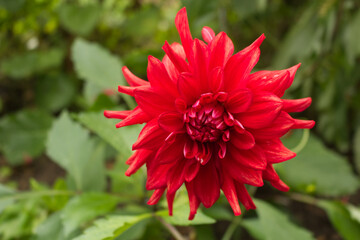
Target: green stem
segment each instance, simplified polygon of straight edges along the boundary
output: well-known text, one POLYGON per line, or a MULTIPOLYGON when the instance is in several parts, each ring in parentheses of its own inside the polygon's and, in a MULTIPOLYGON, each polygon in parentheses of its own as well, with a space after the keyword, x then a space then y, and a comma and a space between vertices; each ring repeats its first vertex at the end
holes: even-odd
POLYGON ((297 146, 290 150, 294 151, 292 152, 298 153, 305 147, 309 139, 310 135, 310 130, 308 129, 304 129, 303 134, 301 140, 297 146))
POLYGON ((222 238, 222 240, 230 240, 236 229, 239 225, 241 221, 242 215, 241 215, 237 217, 234 217, 233 221, 231 223, 227 229, 225 233, 222 238))
POLYGON ((167 222, 161 217, 155 214, 154 215, 154 216, 171 234, 176 240, 186 240, 174 226, 167 222))

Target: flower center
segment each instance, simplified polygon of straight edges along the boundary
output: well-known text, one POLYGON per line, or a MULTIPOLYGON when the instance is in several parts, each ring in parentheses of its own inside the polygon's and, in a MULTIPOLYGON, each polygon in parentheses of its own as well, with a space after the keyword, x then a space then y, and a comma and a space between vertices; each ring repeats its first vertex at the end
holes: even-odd
POLYGON ((229 129, 230 126, 233 126, 234 122, 233 116, 224 109, 222 103, 226 97, 226 93, 220 93, 216 94, 210 93, 206 93, 201 95, 200 99, 195 102, 188 110, 184 115, 184 119, 188 135, 194 140, 204 143, 205 142, 213 142, 218 141, 221 137, 224 142, 229 141, 230 134, 229 129))

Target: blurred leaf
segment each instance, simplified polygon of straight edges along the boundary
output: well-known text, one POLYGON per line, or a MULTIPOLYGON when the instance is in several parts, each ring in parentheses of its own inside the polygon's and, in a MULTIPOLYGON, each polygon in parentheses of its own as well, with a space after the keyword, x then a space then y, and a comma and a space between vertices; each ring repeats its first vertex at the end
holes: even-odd
POLYGON ((103 190, 105 186, 105 172, 103 162, 105 145, 96 145, 94 139, 90 139, 88 131, 82 128, 79 124, 72 121, 67 112, 63 112, 59 118, 54 123, 48 134, 47 144, 47 153, 51 158, 68 172, 75 186, 75 190, 103 190))
POLYGON ((263 231, 263 228, 261 222, 258 218, 248 218, 250 219, 245 219, 245 220, 241 222, 241 225, 248 231, 250 235, 256 239, 260 240, 267 239, 265 231, 263 231))
POLYGON ((217 239, 215 235, 213 226, 211 225, 197 225, 196 227, 195 225, 196 233, 196 239, 199 240, 215 240, 217 239))
MULTIPOLYGON (((326 148, 316 136, 311 135, 307 144, 303 150, 297 154, 295 158, 289 161, 276 165, 276 168, 283 179, 291 187, 299 191, 306 192, 307 186, 312 186, 312 187, 316 193, 327 196, 338 196, 350 194, 357 190, 359 186, 359 181, 353 174, 350 167, 345 158, 339 155, 331 150, 326 148)), ((299 142, 301 131, 294 131, 292 136, 283 139, 283 141, 287 147, 294 147, 299 142)))
POLYGON ((232 221, 232 220, 234 217, 233 213, 227 208, 224 205, 217 202, 210 208, 206 208, 202 211, 208 216, 217 220, 223 220, 232 221))
POLYGON ((12 204, 13 204, 14 200, 10 198, 8 199, 5 198, 3 199, 1 198, 5 197, 10 194, 14 193, 15 191, 1 184, 0 185, 0 213, 8 206, 12 204))
POLYGON ((330 201, 324 200, 320 200, 322 201, 319 201, 318 205, 326 211, 332 223, 337 230, 342 236, 346 240, 355 240, 359 239, 360 233, 360 223, 355 220, 351 218, 351 216, 349 212, 343 204, 339 202, 330 201))
POLYGON ((173 216, 169 216, 168 210, 164 210, 156 212, 157 215, 160 216, 167 222, 174 225, 183 226, 195 225, 204 224, 212 224, 216 222, 216 220, 206 215, 199 208, 193 220, 188 220, 190 210, 188 204, 183 204, 181 205, 173 208, 173 216))
POLYGON ((19 10, 24 5, 25 1, 26 0, 10 0, 12 1, 6 0, 0 0, 0 9, 1 7, 11 12, 15 12, 19 10))
POLYGON ((90 112, 88 113, 80 113, 78 116, 79 121, 97 134, 122 154, 122 156, 128 157, 130 155, 132 146, 140 132, 141 128, 139 125, 129 126, 120 129, 116 129, 115 124, 120 120, 108 119, 104 117, 103 112, 90 112))
POLYGON ((55 240, 68 240, 72 239, 76 236, 77 232, 74 232, 74 234, 70 234, 69 236, 65 236, 64 233, 64 229, 61 221, 60 214, 61 216, 61 211, 53 214, 38 226, 35 232, 35 239, 38 240, 50 240, 48 239, 55 240))
POLYGON ((120 216, 122 215, 114 216, 110 216, 105 219, 100 219, 94 222, 94 226, 87 229, 85 231, 82 235, 73 240, 96 240, 113 239, 123 233, 132 226, 137 223, 150 217, 150 214, 141 214, 143 215, 131 216, 120 216))
POLYGON ((36 73, 44 72, 52 68, 56 68, 61 64, 64 57, 64 50, 57 48, 53 48, 45 51, 30 51, 14 55, 7 59, 2 61, 1 68, 2 74, 12 77, 16 79, 20 79, 28 77, 36 73))
POLYGON ((349 204, 346 205, 346 206, 349 212, 352 219, 356 221, 360 224, 360 208, 356 206, 349 204))
POLYGON ((118 58, 112 55, 105 49, 99 45, 95 43, 91 43, 78 37, 75 41, 72 47, 72 59, 74 63, 76 72, 78 76, 87 81, 91 82, 95 84, 99 87, 103 89, 108 89, 112 90, 117 89, 118 84, 125 85, 121 70, 121 63, 118 58))
POLYGON ((104 193, 85 193, 81 195, 73 198, 65 207, 62 211, 61 215, 61 219, 63 223, 65 236, 67 236, 83 224, 99 216, 107 213, 114 209, 118 202, 118 198, 104 193))
POLYGON ((353 145, 354 153, 354 159, 358 170, 360 173, 360 126, 358 126, 355 131, 354 142, 353 140, 354 147, 353 145))
POLYGON ((291 235, 291 240, 300 240, 315 239, 312 235, 312 233, 305 229, 301 228, 290 221, 289 220, 286 215, 268 203, 267 202, 256 199, 255 203, 257 207, 256 211, 260 220, 250 219, 246 219, 243 221, 243 225, 249 232, 254 237, 258 239, 275 240, 288 240, 291 235))
POLYGON ((68 76, 60 74, 55 75, 49 75, 49 76, 37 79, 35 87, 35 99, 38 105, 43 108, 52 111, 57 111, 69 105, 76 94, 76 85, 73 79, 68 76))
POLYGON ((323 34, 324 29, 320 23, 318 14, 317 12, 319 3, 313 0, 299 18, 296 23, 287 34, 285 38, 278 49, 273 62, 273 66, 276 68, 281 68, 288 67, 290 63, 300 61, 315 52, 319 52, 321 45, 321 38, 323 34))
POLYGON ((60 22, 65 29, 74 34, 82 35, 86 35, 90 33, 94 28, 99 19, 101 11, 101 7, 97 4, 93 5, 81 6, 75 3, 70 4, 62 4, 59 9, 59 16, 60 22))
POLYGON ((344 45, 348 59, 351 64, 355 64, 355 58, 360 55, 360 44, 358 40, 360 39, 360 27, 359 29, 360 23, 360 10, 358 10, 352 20, 346 24, 346 28, 343 36, 344 40, 344 45))
POLYGON ((134 224, 122 233, 122 234, 115 238, 115 240, 137 240, 141 238, 143 236, 147 226, 152 220, 153 219, 148 218, 134 224))
POLYGON ((50 115, 45 112, 38 110, 24 110, 16 113, 7 115, 0 120, 0 148, 3 153, 10 164, 18 164, 23 163, 27 160, 31 160, 31 158, 38 157, 43 151, 45 147, 45 141, 47 132, 51 125, 52 119, 50 115))
POLYGON ((234 8, 237 14, 239 14, 242 19, 255 14, 259 12, 261 12, 265 10, 267 5, 267 0, 234 0, 236 1, 232 1, 232 5, 234 8))
POLYGON ((98 112, 103 111, 106 109, 113 109, 117 107, 117 103, 115 103, 115 101, 110 98, 110 96, 103 94, 99 94, 96 99, 95 101, 88 110, 94 112, 98 112))

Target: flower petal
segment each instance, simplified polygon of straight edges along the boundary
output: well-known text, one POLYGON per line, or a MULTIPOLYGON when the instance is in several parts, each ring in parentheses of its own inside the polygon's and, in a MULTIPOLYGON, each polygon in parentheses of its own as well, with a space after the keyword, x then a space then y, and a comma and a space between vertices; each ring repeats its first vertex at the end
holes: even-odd
POLYGON ((279 163, 290 159, 295 157, 296 153, 293 152, 286 148, 279 139, 275 139, 271 140, 262 142, 258 142, 258 144, 261 148, 266 156, 267 161, 272 164, 275 163, 279 163))
POLYGON ((256 129, 263 128, 270 125, 279 115, 282 108, 282 100, 273 94, 268 92, 257 92, 253 94, 252 102, 250 106, 245 113, 242 113, 235 116, 235 118, 241 122, 245 127, 252 128, 256 129))
POLYGON ((166 55, 170 60, 178 71, 179 72, 181 73, 182 72, 188 71, 188 64, 185 60, 185 53, 183 47, 179 44, 178 43, 174 43, 170 45, 169 44, 166 40, 165 43, 162 47, 166 54, 166 55))
POLYGON ((236 145, 230 144, 229 144, 228 148, 229 156, 234 164, 240 164, 248 168, 251 168, 257 170, 262 170, 266 169, 267 164, 267 160, 264 153, 260 147, 256 145, 251 149, 247 150, 243 150, 239 149, 236 145))
MULTIPOLYGON (((234 146, 236 146, 236 148, 244 150, 252 148, 255 144, 255 140, 251 133, 245 130, 241 131, 241 132, 234 130, 233 129, 230 133, 230 143, 234 146)), ((237 129, 236 127, 235 129, 237 129)))
POLYGON ((137 124, 141 124, 150 120, 151 119, 149 115, 142 111, 142 109, 138 107, 135 108, 135 109, 131 111, 131 112, 125 119, 115 125, 117 126, 115 127, 120 128, 126 126, 137 124))
POLYGON ((181 186, 183 184, 185 180, 185 176, 186 170, 185 166, 187 162, 187 159, 183 159, 185 158, 183 157, 179 159, 172 168, 168 171, 167 180, 167 192, 170 193, 175 193, 181 186))
POLYGON ((171 193, 170 194, 168 190, 166 195, 167 199, 168 207, 169 215, 172 216, 173 214, 173 203, 176 192, 171 193))
POLYGON ((287 112, 301 112, 308 108, 311 104, 312 100, 309 96, 308 98, 297 99, 291 100, 287 99, 283 99, 283 110, 287 112))
POLYGON ((223 179, 224 181, 221 187, 221 188, 231 207, 233 211, 235 216, 237 216, 241 214, 241 210, 238 202, 238 198, 235 185, 234 186, 234 182, 232 178, 227 175, 229 174, 223 173, 223 179))
POLYGON ((221 67, 217 67, 213 69, 212 69, 210 73, 209 74, 208 85, 208 89, 207 89, 209 92, 218 93, 223 86, 223 81, 224 75, 223 70, 221 67))
POLYGON ((196 194, 198 198, 203 204, 206 208, 208 208, 212 206, 219 197, 220 195, 220 189, 219 178, 218 173, 215 166, 214 161, 209 161, 207 164, 202 166, 199 171, 195 179, 193 180, 194 184, 194 189, 196 194))
POLYGON ((175 105, 174 101, 176 100, 171 97, 155 92, 153 89, 149 88, 144 88, 140 89, 137 89, 134 91, 135 99, 141 109, 149 115, 155 117, 164 112, 166 112, 174 110, 175 105))
POLYGON ((255 139, 260 140, 270 140, 275 138, 279 138, 283 136, 286 133, 294 126, 295 122, 287 112, 281 111, 279 115, 272 123, 272 124, 264 128, 258 129, 249 129, 249 130, 255 138, 255 139))
POLYGON ((139 78, 132 73, 131 72, 125 65, 122 69, 123 74, 126 80, 129 84, 129 85, 134 87, 138 86, 142 86, 144 85, 146 86, 151 84, 149 82, 139 78))
POLYGON ((158 149, 163 143, 168 134, 167 132, 160 128, 157 122, 157 119, 153 119, 146 124, 140 133, 138 138, 136 142, 133 144, 132 148, 133 150, 142 149, 158 149))
POLYGON ((278 175, 275 170, 271 164, 268 164, 268 165, 265 171, 263 171, 263 178, 271 183, 272 186, 281 191, 288 191, 289 189, 289 188, 285 183, 281 181, 278 175))
POLYGON ((209 27, 205 26, 204 28, 203 26, 202 33, 201 31, 202 35, 202 36, 205 42, 207 42, 209 45, 215 37, 215 34, 213 30, 209 27))
POLYGON ((211 70, 216 67, 221 66, 219 67, 224 67, 224 66, 233 53, 234 49, 234 46, 231 40, 227 35, 225 32, 220 32, 213 40, 210 45, 210 56, 209 69, 211 70))
POLYGON ((238 197, 240 201, 244 206, 247 210, 254 209, 256 209, 256 207, 244 184, 240 183, 236 183, 237 193, 238 197))
POLYGON ((168 73, 163 63, 155 57, 149 56, 148 59, 148 63, 147 74, 149 81, 151 85, 154 89, 159 89, 161 92, 164 91, 168 94, 170 94, 173 96, 178 96, 176 85, 170 78, 168 73))
POLYGON ((170 169, 175 165, 173 164, 165 164, 159 165, 155 163, 147 162, 147 174, 146 189, 148 190, 152 190, 165 187, 167 186, 167 174, 170 169))
POLYGON ((201 164, 193 159, 187 159, 186 170, 185 177, 185 181, 189 182, 193 180, 196 176, 200 168, 201 164))
POLYGON ((262 170, 257 170, 243 166, 234 161, 229 155, 222 160, 222 167, 223 165, 225 171, 234 179, 239 182, 240 182, 254 186, 259 186, 257 187, 263 186, 262 174, 262 170))
POLYGON ((181 96, 185 101, 187 105, 191 105, 195 103, 201 93, 200 89, 198 85, 199 85, 196 81, 192 74, 188 73, 183 73, 179 75, 179 76, 177 84, 178 90, 181 96))
POLYGON ((177 29, 180 36, 181 41, 188 60, 191 65, 192 63, 192 49, 193 41, 190 30, 187 15, 186 9, 184 6, 177 14, 175 20, 175 24, 177 29))
POLYGON ((238 113, 246 111, 249 107, 252 101, 252 92, 249 90, 245 88, 244 89, 240 89, 232 92, 230 93, 226 102, 225 106, 227 110, 228 111, 232 113, 238 113))
POLYGON ((224 71, 224 88, 226 92, 230 92, 237 89, 242 88, 246 86, 247 78, 251 71, 258 61, 260 55, 260 51, 259 47, 266 36, 262 35, 257 39, 252 44, 241 51, 230 57, 226 64, 224 71))
POLYGON ((296 70, 300 67, 300 63, 288 69, 283 70, 271 71, 259 71, 254 73, 250 75, 247 85, 249 88, 260 91, 268 91, 273 93, 279 97, 283 96, 286 89, 288 89, 292 83, 295 76, 296 70))
POLYGON ((144 150, 140 149, 142 150, 137 150, 132 156, 132 160, 130 165, 128 169, 126 170, 125 174, 126 176, 130 176, 136 172, 142 165, 146 163, 149 159, 154 157, 154 151, 144 150))
POLYGON ((184 127, 183 115, 178 113, 179 112, 167 112, 160 115, 158 121, 159 126, 166 131, 170 132, 174 132, 178 131, 184 127))
POLYGON ((178 160, 184 158, 183 151, 184 145, 186 141, 186 138, 181 134, 179 134, 175 136, 174 140, 170 141, 165 141, 159 149, 155 157, 156 161, 156 164, 164 164, 176 162, 178 160))
POLYGON ((315 121, 311 120, 307 120, 293 119, 295 123, 292 128, 295 129, 310 129, 314 127, 315 123, 315 121))
POLYGON ((190 209, 189 218, 189 220, 193 220, 198 208, 200 204, 200 202, 195 193, 194 186, 193 182, 185 182, 186 188, 188 193, 190 209))
POLYGON ((164 192, 166 188, 164 186, 163 188, 155 189, 155 190, 152 195, 150 199, 148 200, 147 204, 149 205, 153 205, 157 204, 164 192))
POLYGON ((205 92, 207 87, 208 79, 208 71, 209 55, 208 46, 203 42, 198 39, 194 40, 193 48, 194 58, 193 67, 194 77, 197 81, 196 82, 198 86, 199 89, 203 92, 205 92))

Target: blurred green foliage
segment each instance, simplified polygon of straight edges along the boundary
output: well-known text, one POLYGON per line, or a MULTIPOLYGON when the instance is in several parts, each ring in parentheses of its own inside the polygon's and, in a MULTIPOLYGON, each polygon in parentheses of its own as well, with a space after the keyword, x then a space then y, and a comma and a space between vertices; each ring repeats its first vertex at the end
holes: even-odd
MULTIPOLYGON (((147 56, 151 55, 160 58, 164 55, 161 48, 165 40, 172 42, 179 40, 174 24, 175 15, 182 6, 186 6, 193 36, 200 37, 203 25, 211 26, 216 32, 226 31, 233 41, 236 50, 241 50, 264 32, 267 38, 261 47, 261 57, 256 69, 283 69, 302 62, 292 86, 285 97, 292 98, 313 97, 313 104, 305 114, 307 118, 316 120, 317 124, 306 145, 295 159, 278 166, 281 177, 291 186, 291 192, 283 197, 290 201, 302 201, 325 210, 336 231, 345 239, 360 239, 359 205, 349 205, 347 201, 339 202, 356 193, 359 188, 360 152, 360 2, 356 0, 321 0, 317 1, 275 0, 167 0, 0 0, 0 149, 1 153, 0 190, 0 238, 5 240, 16 239, 60 240, 77 239, 170 239, 170 235, 156 219, 160 217, 167 223, 178 226, 189 226, 190 235, 198 239, 239 239, 243 228, 255 239, 290 239, 314 239, 314 234, 297 223, 294 219, 288 220, 289 209, 260 200, 255 201, 259 209, 256 213, 246 212, 244 219, 234 217, 223 197, 210 209, 200 210, 193 222, 187 220, 187 197, 181 190, 175 201, 175 217, 168 217, 163 203, 158 209, 145 205, 149 195, 144 189, 145 173, 141 170, 130 179, 124 176, 126 158, 131 154, 131 145, 141 129, 136 126, 116 131, 113 121, 103 118, 103 109, 132 109, 137 105, 132 98, 116 94, 116 86, 125 83, 120 69, 124 64, 141 77, 146 78, 147 56), (17 191, 9 180, 13 167, 30 164, 45 156, 65 170, 64 180, 60 175, 52 186, 32 180, 28 191, 17 191), (214 221, 231 222, 226 231, 214 232, 214 221), (330 196, 330 200, 318 200, 330 196)), ((291 149, 301 140, 301 132, 295 132, 283 140, 291 149)))

